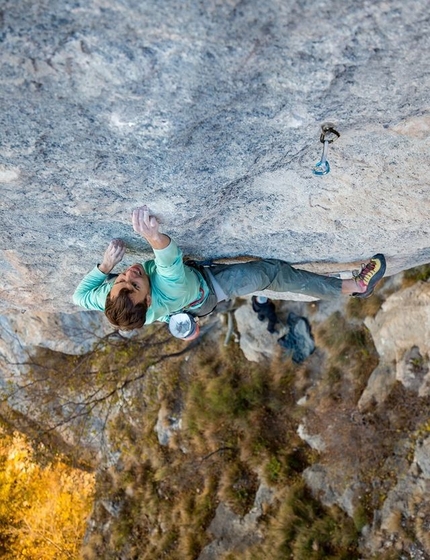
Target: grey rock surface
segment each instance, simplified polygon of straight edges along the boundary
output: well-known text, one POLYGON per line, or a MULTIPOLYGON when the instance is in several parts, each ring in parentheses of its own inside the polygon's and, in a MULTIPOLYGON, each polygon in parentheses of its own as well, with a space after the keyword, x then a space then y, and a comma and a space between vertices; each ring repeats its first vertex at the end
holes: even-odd
POLYGON ((267 329, 267 322, 259 321, 257 315, 252 309, 251 302, 247 299, 245 304, 239 307, 234 313, 235 320, 237 325, 237 329, 240 337, 239 341, 240 347, 246 358, 250 361, 258 362, 266 358, 273 358, 279 351, 277 340, 279 336, 275 333, 269 333, 267 329))
POLYGON ((429 368, 429 363, 428 358, 421 355, 420 350, 417 346, 413 346, 410 350, 405 353, 401 361, 397 366, 397 379, 409 390, 418 392, 420 396, 424 396, 428 394, 429 368))
POLYGON ((26 361, 35 347, 48 348, 55 351, 73 355, 80 355, 90 351, 94 344, 113 330, 103 315, 94 311, 90 312, 82 311, 74 314, 62 313, 48 313, 44 312, 23 314, 10 312, 0 317, 0 355, 11 362, 26 361))
POLYGON ((228 505, 221 502, 217 508, 215 516, 209 526, 208 530, 213 539, 202 551, 197 560, 216 560, 228 551, 240 551, 245 549, 253 544, 262 538, 261 528, 258 525, 259 518, 264 514, 264 507, 272 503, 275 497, 274 491, 269 487, 262 483, 259 487, 256 494, 254 504, 249 513, 242 517, 233 512, 228 505))
POLYGON ((0 95, 1 99, 0 224, 1 309, 72 312, 71 295, 78 281, 100 258, 111 237, 123 237, 129 248, 125 264, 148 256, 147 246, 131 231, 130 214, 133 207, 147 202, 187 253, 209 257, 244 254, 283 258, 294 263, 309 263, 317 271, 348 270, 378 250, 387 253, 389 274, 430 260, 428 179, 429 175, 430 95, 430 27, 426 2, 326 0, 316 3, 308 0, 223 2, 108 0, 2 0, 1 7, 0 95), (312 176, 312 167, 321 156, 320 124, 327 120, 334 122, 342 136, 328 150, 332 172, 324 177, 312 176))
MULTIPOLYGON (((374 553, 383 549, 380 543, 384 540, 380 535, 391 535, 391 539, 395 539, 401 534, 405 526, 414 527, 417 538, 415 544, 422 551, 420 555, 415 556, 411 554, 410 558, 427 558, 430 553, 430 542, 428 530, 428 523, 430 512, 429 503, 427 497, 430 491, 430 437, 417 442, 414 459, 408 471, 401 476, 396 484, 389 492, 380 511, 375 516, 371 531, 367 539, 367 545, 372 548, 374 553)), ((411 544, 405 541, 404 547, 407 551, 411 544)))
POLYGON ((422 477, 426 479, 430 479, 430 438, 426 438, 426 439, 418 443, 415 452, 415 456, 414 461, 418 464, 420 468, 422 473, 422 477))
POLYGON ((382 362, 374 370, 368 380, 366 387, 361 396, 358 403, 358 407, 359 411, 363 412, 375 405, 383 403, 390 393, 396 381, 396 374, 395 367, 390 364, 382 362))
POLYGON ((419 282, 410 287, 396 292, 387 298, 381 309, 374 318, 366 318, 365 323, 370 331, 377 350, 380 357, 387 362, 401 362, 406 351, 410 351, 412 347, 417 346, 423 356, 430 353, 430 283, 419 282))
POLYGON ((323 464, 316 463, 303 471, 303 477, 315 497, 319 499, 323 504, 329 507, 336 504, 352 517, 360 501, 363 489, 363 485, 358 479, 350 481, 343 479, 334 479, 331 474, 323 464))
POLYGON ((326 451, 326 446, 322 436, 318 434, 314 435, 308 433, 305 422, 301 422, 298 427, 297 432, 302 440, 306 442, 310 447, 320 452, 326 451))
POLYGON ((419 282, 410 287, 396 292, 387 298, 380 310, 374 318, 366 317, 365 324, 369 329, 381 360, 380 364, 369 378, 367 386, 360 400, 359 407, 364 408, 372 401, 383 402, 388 395, 391 388, 396 378, 408 389, 417 392, 420 397, 427 397, 430 393, 429 357, 430 353, 430 282, 419 282))

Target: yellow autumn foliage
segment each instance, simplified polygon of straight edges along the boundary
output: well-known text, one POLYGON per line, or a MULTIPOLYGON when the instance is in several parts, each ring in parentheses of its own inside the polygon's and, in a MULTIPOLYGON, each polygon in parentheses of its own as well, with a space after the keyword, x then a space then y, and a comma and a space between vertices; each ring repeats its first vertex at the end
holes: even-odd
POLYGON ((91 510, 94 488, 94 475, 68 466, 59 458, 43 467, 35 460, 33 450, 27 438, 16 432, 10 435, 0 428, 0 557, 6 560, 53 560, 78 559, 80 555, 86 520, 91 510))

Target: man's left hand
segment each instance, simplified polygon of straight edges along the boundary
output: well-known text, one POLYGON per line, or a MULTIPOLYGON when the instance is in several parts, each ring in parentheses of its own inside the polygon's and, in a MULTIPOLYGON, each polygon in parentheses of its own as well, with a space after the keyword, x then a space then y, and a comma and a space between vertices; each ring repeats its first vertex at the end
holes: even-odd
POLYGON ((170 244, 170 238, 166 235, 159 232, 159 224, 157 218, 149 213, 150 211, 147 205, 142 205, 144 206, 134 209, 132 215, 132 222, 134 230, 146 239, 153 249, 164 249, 170 244))

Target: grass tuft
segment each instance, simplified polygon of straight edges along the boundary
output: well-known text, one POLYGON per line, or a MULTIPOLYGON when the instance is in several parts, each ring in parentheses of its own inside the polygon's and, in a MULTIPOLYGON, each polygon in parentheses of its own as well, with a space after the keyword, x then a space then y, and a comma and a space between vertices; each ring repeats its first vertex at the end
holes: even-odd
POLYGON ((428 282, 430 278, 430 264, 426 264, 424 265, 412 268, 403 272, 402 287, 405 288, 410 286, 420 281, 424 282, 428 282))

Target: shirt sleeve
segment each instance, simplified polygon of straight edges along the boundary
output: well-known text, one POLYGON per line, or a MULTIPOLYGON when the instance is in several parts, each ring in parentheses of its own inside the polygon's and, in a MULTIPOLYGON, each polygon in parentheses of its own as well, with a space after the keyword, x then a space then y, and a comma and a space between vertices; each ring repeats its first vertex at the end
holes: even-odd
POLYGON ((100 271, 96 265, 84 278, 83 278, 77 287, 73 295, 73 301, 75 304, 90 310, 95 310, 104 311, 106 298, 111 289, 111 284, 106 281, 108 276, 100 271))
POLYGON ((144 263, 145 270, 149 276, 151 284, 151 291, 152 301, 151 305, 148 309, 146 323, 149 324, 155 321, 160 321, 167 322, 170 315, 180 311, 198 298, 202 287, 200 279, 195 271, 183 263, 182 254, 175 241, 171 240, 168 246, 163 249, 155 249, 154 252, 155 259, 144 263))
POLYGON ((169 245, 163 249, 153 249, 155 257, 155 265, 158 276, 169 281, 172 281, 178 284, 182 284, 186 282, 186 274, 181 251, 177 245, 176 242, 171 239, 169 245))

